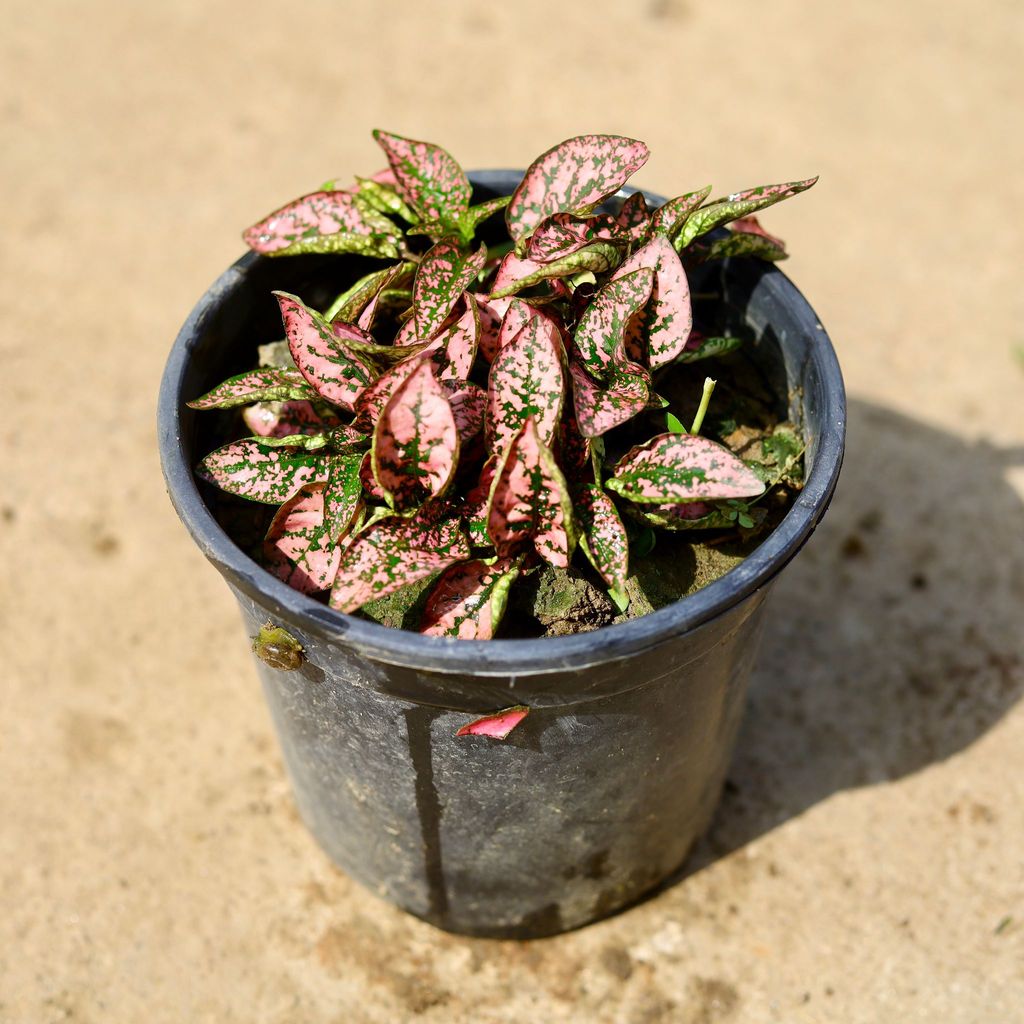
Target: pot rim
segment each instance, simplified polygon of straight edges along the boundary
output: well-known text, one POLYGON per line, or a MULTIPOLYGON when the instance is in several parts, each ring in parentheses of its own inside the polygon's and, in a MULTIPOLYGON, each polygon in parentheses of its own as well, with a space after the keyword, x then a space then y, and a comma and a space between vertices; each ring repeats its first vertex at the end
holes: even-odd
MULTIPOLYGON (((815 325, 817 338, 809 359, 816 365, 823 384, 822 430, 818 438, 814 463, 793 506, 769 537, 740 564, 718 579, 672 605, 635 619, 573 636, 479 641, 432 637, 376 624, 335 610, 287 586, 246 556, 222 529, 204 503, 181 444, 184 398, 180 391, 195 339, 207 314, 226 293, 243 284, 249 267, 261 257, 250 251, 220 275, 189 314, 172 347, 161 383, 158 406, 158 435, 162 468, 171 503, 202 552, 240 590, 287 624, 323 641, 342 643, 379 662, 441 673, 465 673, 483 676, 515 676, 581 668, 630 656, 713 620, 770 582, 798 552, 822 519, 835 489, 843 458, 846 421, 845 388, 834 348, 813 309, 789 278, 774 266, 766 267, 760 284, 780 303, 804 309, 815 325)), ((503 193, 524 172, 516 170, 469 171, 472 183, 503 193)), ((660 196, 644 192, 653 206, 663 201, 660 196)), ((637 190, 625 187, 623 195, 637 190)))

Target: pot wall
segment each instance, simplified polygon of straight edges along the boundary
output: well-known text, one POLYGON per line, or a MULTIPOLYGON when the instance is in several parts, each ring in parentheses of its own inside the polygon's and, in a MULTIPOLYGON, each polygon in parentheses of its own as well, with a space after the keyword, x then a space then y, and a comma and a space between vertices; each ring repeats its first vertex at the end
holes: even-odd
MULTIPOLYGON (((278 671, 255 659, 303 819, 330 856, 353 877, 402 908, 441 927, 477 935, 528 938, 582 925, 632 902, 677 869, 709 821, 724 779, 761 630, 764 590, 702 628, 605 667, 600 694, 587 696, 583 670, 564 669, 540 679, 490 678, 483 688, 474 676, 446 677, 440 684, 482 690, 476 705, 481 713, 520 702, 523 687, 532 691, 531 713, 504 742, 454 733, 478 714, 411 701, 392 694, 394 667, 366 659, 348 645, 308 641, 308 660, 300 671, 278 671), (538 685, 551 692, 547 698, 535 696, 538 685)), ((270 612, 236 590, 247 630, 254 636, 270 612)), ((429 692, 440 680, 410 668, 398 683, 399 692, 429 692)), ((274 619, 302 637, 301 624, 274 619)))

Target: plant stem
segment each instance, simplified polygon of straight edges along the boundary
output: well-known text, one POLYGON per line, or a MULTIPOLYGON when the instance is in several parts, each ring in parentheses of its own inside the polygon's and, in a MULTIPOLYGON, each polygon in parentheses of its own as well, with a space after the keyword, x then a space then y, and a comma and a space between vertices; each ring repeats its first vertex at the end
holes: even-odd
POLYGON ((695 435, 699 434, 713 392, 717 382, 709 377, 704 380, 702 397, 694 419, 690 429, 690 434, 695 435))

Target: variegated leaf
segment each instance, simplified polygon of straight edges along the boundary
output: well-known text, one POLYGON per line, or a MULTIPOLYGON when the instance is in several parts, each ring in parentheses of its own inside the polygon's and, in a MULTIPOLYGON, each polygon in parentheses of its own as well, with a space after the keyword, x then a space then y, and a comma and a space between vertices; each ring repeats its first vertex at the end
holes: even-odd
POLYGON ((704 359, 720 357, 740 347, 743 343, 743 339, 735 337, 706 337, 698 334, 695 338, 692 334, 686 348, 675 360, 679 363, 693 363, 704 359))
POLYGON ((363 491, 370 498, 378 502, 385 502, 387 497, 380 487, 374 475, 373 468, 372 451, 366 451, 360 463, 359 474, 363 491))
POLYGON ((381 413, 374 432, 373 461, 374 476, 394 508, 404 509, 417 504, 428 497, 440 495, 450 483, 458 457, 458 436, 454 416, 445 393, 428 364, 422 361, 396 391, 381 413))
POLYGON ((543 220, 559 212, 581 212, 616 192, 647 160, 650 152, 644 143, 629 138, 607 135, 585 135, 569 139, 547 151, 531 164, 513 195, 505 214, 510 236, 517 241, 531 234, 543 220))
POLYGON ((277 250, 269 254, 272 257, 287 257, 308 254, 351 254, 381 259, 395 259, 399 257, 400 252, 394 236, 380 234, 368 235, 358 235, 339 232, 331 235, 317 235, 298 240, 287 248, 277 250))
POLYGON ((412 351, 408 358, 396 364, 386 371, 364 390, 360 393, 355 402, 356 417, 353 424, 358 429, 365 432, 372 430, 385 406, 395 392, 421 362, 424 357, 426 350, 418 352, 412 351))
POLYGON ((649 239, 659 235, 672 239, 692 212, 701 206, 711 192, 711 186, 709 185, 701 189, 669 200, 652 212, 648 233, 649 239))
POLYGON ((508 305, 501 322, 494 356, 509 344, 536 315, 536 310, 528 303, 520 299, 513 297, 508 300, 508 305))
POLYGON ((671 433, 660 435, 643 445, 633 448, 617 464, 614 476, 607 481, 607 487, 632 502, 642 504, 663 504, 754 497, 764 492, 764 485, 758 475, 728 449, 704 437, 671 433))
POLYGON ((569 364, 573 382, 575 416, 581 433, 586 438, 595 438, 633 418, 646 408, 650 394, 650 379, 643 367, 625 361, 617 367, 606 385, 597 384, 590 378, 582 364, 574 361, 569 364))
POLYGON ((674 243, 677 250, 683 249, 696 238, 719 226, 747 216, 806 190, 813 186, 818 179, 814 177, 806 180, 759 187, 732 194, 698 209, 688 216, 674 243))
POLYGON ((626 198, 618 215, 596 214, 586 218, 564 213, 556 214, 542 222, 530 238, 524 256, 529 260, 544 264, 569 255, 594 242, 607 242, 625 246, 639 241, 648 221, 646 203, 642 193, 637 192, 626 198))
POLYGON ((453 239, 445 239, 433 246, 423 257, 417 269, 413 294, 413 318, 418 339, 425 340, 433 337, 443 324, 462 295, 480 272, 486 259, 486 246, 482 246, 474 253, 464 251, 453 239))
POLYGON ((477 353, 481 331, 480 316, 476 301, 471 293, 467 292, 461 297, 466 310, 439 331, 432 344, 424 350, 424 355, 431 355, 437 367, 438 376, 443 379, 467 379, 470 375, 477 353))
POLYGON ((326 477, 323 451, 308 452, 298 448, 265 448, 263 438, 247 438, 223 446, 205 457, 196 469, 198 475, 228 492, 250 500, 271 504, 280 504, 308 482, 326 477))
POLYGON ((329 447, 334 454, 345 455, 356 453, 361 453, 369 447, 371 439, 368 435, 352 426, 343 425, 332 429, 329 433, 329 447))
MULTIPOLYGON (((688 502, 690 503, 655 505, 648 504, 634 506, 632 512, 634 518, 656 528, 674 531, 729 528, 737 525, 737 513, 726 505, 719 505, 702 502, 688 502)), ((748 513, 752 518, 755 513, 764 514, 762 509, 749 509, 748 513)))
POLYGON ((316 311, 307 308, 297 297, 284 292, 274 292, 280 306, 291 354, 303 377, 323 397, 347 410, 351 410, 358 395, 372 381, 374 374, 370 367, 347 348, 333 328, 338 326, 327 323, 316 311))
POLYGON ((231 377, 203 396, 186 404, 193 409, 233 408, 237 406, 260 401, 268 402, 316 398, 317 394, 296 369, 267 368, 250 371, 231 377))
POLYGON ((616 363, 625 357, 624 342, 625 333, 630 320, 650 298, 655 278, 655 272, 648 267, 640 267, 623 276, 614 277, 595 296, 578 320, 574 338, 576 348, 586 368, 596 379, 605 380, 613 373, 616 363))
POLYGON ((324 320, 331 321, 336 319, 355 323, 368 303, 379 291, 389 276, 394 273, 397 267, 403 267, 407 265, 403 263, 369 273, 361 278, 338 296, 323 314, 324 320))
POLYGON ((254 436, 283 438, 299 434, 315 434, 340 425, 340 420, 332 415, 321 415, 309 400, 291 400, 283 402, 259 403, 250 406, 242 412, 243 420, 254 436))
POLYGON ((294 589, 304 593, 313 593, 330 588, 340 559, 341 549, 325 527, 324 512, 324 481, 315 481, 305 485, 282 505, 274 517, 265 539, 263 548, 265 568, 294 589))
POLYGON ((488 533, 500 558, 511 555, 527 541, 531 541, 540 557, 555 567, 567 568, 576 540, 575 527, 567 485, 553 455, 541 438, 533 418, 529 417, 507 447, 496 469, 488 510, 488 533))
POLYGON ((557 452, 559 464, 570 481, 576 482, 583 478, 591 461, 592 440, 582 435, 574 415, 570 412, 563 415, 559 427, 557 452))
POLYGON ((516 705, 499 712, 476 720, 460 728, 456 733, 456 737, 471 735, 484 736, 493 739, 503 740, 529 715, 529 708, 525 705, 516 705))
MULTIPOLYGON (((382 277, 369 300, 358 314, 357 325, 366 331, 371 331, 377 312, 385 296, 391 294, 393 290, 412 283, 415 270, 415 264, 406 261, 389 268, 382 277)), ((334 319, 347 320, 356 319, 353 317, 339 315, 334 319)))
POLYGON ((331 606, 344 612, 353 612, 367 602, 385 597, 404 586, 429 577, 455 563, 470 558, 470 551, 461 520, 449 518, 438 521, 434 509, 425 506, 412 517, 388 516, 377 520, 359 532, 343 551, 330 598, 331 606))
POLYGON ((359 195, 373 208, 384 215, 396 216, 410 224, 417 224, 419 220, 418 216, 406 203, 400 195, 395 184, 386 183, 369 178, 361 178, 357 176, 358 190, 359 195))
POLYGON ((443 572, 434 586, 427 601, 419 628, 421 634, 480 640, 492 639, 505 611, 509 589, 518 576, 520 558, 489 559, 456 563, 443 572))
POLYGON ((305 451, 314 451, 328 447, 330 438, 329 432, 322 430, 311 434, 298 433, 279 437, 267 436, 260 436, 256 438, 261 448, 270 449, 289 447, 301 449, 305 451))
POLYGON ((459 236, 466 244, 472 239, 479 223, 507 206, 511 197, 505 196, 469 208, 458 220, 456 224, 446 219, 433 220, 419 224, 406 232, 410 236, 425 235, 436 241, 452 234, 454 227, 458 232, 459 236))
POLYGON ((261 254, 274 255, 291 254, 298 251, 366 252, 368 247, 385 247, 388 243, 393 251, 399 236, 394 224, 348 192, 340 191, 320 191, 297 199, 271 214, 244 232, 243 239, 250 248, 261 254), (322 242, 329 248, 298 248, 322 242))
POLYGON ((433 144, 405 138, 376 129, 372 134, 386 154, 400 194, 424 221, 446 220, 454 226, 469 207, 472 188, 462 168, 447 151, 433 144))
POLYGON ((613 275, 613 281, 645 268, 653 271, 654 277, 649 302, 634 315, 628 325, 628 333, 634 340, 632 347, 646 348, 649 364, 652 370, 669 363, 683 351, 691 332, 692 314, 689 285, 681 260, 670 242, 664 236, 656 235, 653 239, 634 253, 613 275))
POLYGON ((556 329, 549 320, 538 316, 531 318, 515 337, 501 348, 491 366, 488 382, 485 434, 488 446, 492 451, 499 452, 521 431, 527 419, 532 419, 544 445, 550 445, 554 439, 562 408, 565 386, 561 360, 561 346, 556 329))
POLYGON ((463 514, 467 524, 471 542, 474 546, 483 547, 492 545, 487 530, 490 495, 497 466, 497 463, 493 456, 486 460, 480 472, 478 483, 465 494, 463 514))
POLYGON ((742 218, 728 225, 729 234, 722 238, 716 238, 710 241, 691 243, 686 252, 688 261, 696 262, 731 257, 751 257, 771 261, 785 260, 788 255, 782 240, 765 232, 754 216, 742 218))
POLYGON ((565 256, 545 264, 517 257, 514 253, 507 254, 498 270, 490 297, 491 301, 515 294, 546 280, 572 276, 583 271, 602 273, 618 266, 623 256, 619 246, 606 242, 595 242, 565 256))
POLYGON ((589 560, 610 588, 623 591, 628 577, 628 553, 629 543, 625 528, 612 500, 598 485, 585 485, 577 491, 575 508, 579 516, 583 541, 582 546, 589 560))
POLYGON ((508 298, 493 300, 483 293, 474 293, 474 298, 477 304, 480 322, 480 334, 478 350, 487 362, 492 362, 499 348, 499 336, 504 316, 512 300, 508 298))
POLYGON ((479 433, 483 426, 487 399, 486 390, 468 381, 443 379, 441 384, 448 398, 459 436, 460 446, 470 441, 479 433))
POLYGON ((336 542, 352 527, 360 507, 363 491, 361 476, 362 454, 354 453, 345 455, 337 455, 330 458, 327 479, 323 492, 324 512, 324 531, 329 539, 336 542))

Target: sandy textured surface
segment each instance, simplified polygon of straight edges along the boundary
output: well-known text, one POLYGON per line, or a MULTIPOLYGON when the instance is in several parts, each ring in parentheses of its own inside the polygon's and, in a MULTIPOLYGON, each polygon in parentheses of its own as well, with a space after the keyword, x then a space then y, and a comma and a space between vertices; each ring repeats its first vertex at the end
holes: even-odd
POLYGON ((1024 8, 1017 2, 720 3, 659 0, 613 5, 439 3, 7 2, 0 41, 4 238, 0 251, 0 363, 8 397, 1 435, 0 1019, 6 1024, 73 1022, 615 1022, 929 1022, 1005 1024, 1024 1021, 1024 364, 1022 217, 1024 8), (641 907, 578 933, 535 944, 472 942, 444 935, 379 902, 332 869, 297 820, 231 596, 177 523, 163 490, 155 449, 154 398, 166 350, 192 303, 240 250, 239 229, 322 178, 380 165, 368 131, 375 125, 440 141, 470 167, 519 165, 567 134, 614 130, 647 140, 655 154, 638 182, 663 193, 713 182, 722 190, 821 173, 819 187, 764 218, 796 254, 787 267, 832 332, 852 396, 848 464, 831 515, 780 585, 726 800, 686 879, 641 907))

